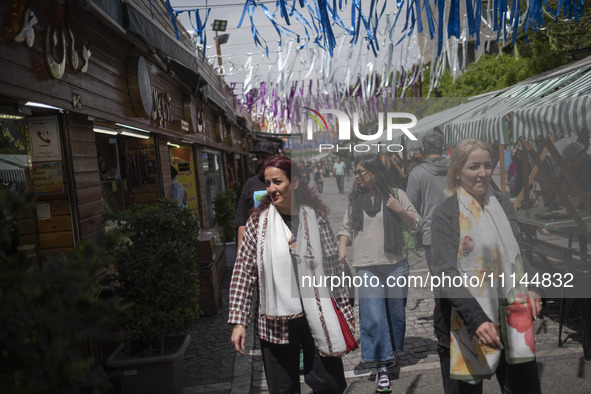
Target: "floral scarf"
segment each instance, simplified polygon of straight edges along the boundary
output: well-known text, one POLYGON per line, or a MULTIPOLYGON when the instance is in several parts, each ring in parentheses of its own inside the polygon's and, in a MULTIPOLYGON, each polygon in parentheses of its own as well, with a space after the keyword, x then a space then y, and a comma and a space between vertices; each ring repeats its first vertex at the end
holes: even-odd
MULTIPOLYGON (((483 310, 495 325, 505 349, 506 363, 515 364, 532 361, 535 357, 533 323, 530 301, 527 297, 527 289, 518 282, 524 273, 519 246, 514 236, 505 212, 496 197, 489 190, 484 197, 484 208, 461 186, 456 193, 459 203, 459 217, 460 237, 457 258, 460 275, 466 274, 468 278, 479 279, 480 286, 468 286, 467 290, 474 296, 483 310)), ((500 349, 494 349, 479 343, 476 337, 470 336, 463 321, 456 311, 452 309, 450 333, 450 378, 475 383, 494 375, 502 354, 500 349)))

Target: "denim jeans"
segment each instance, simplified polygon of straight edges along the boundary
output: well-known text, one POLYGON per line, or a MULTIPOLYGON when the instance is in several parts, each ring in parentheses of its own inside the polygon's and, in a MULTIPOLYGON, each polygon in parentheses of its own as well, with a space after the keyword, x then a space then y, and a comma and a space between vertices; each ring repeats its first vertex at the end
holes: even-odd
POLYGON ((403 285, 407 283, 409 271, 408 261, 405 259, 396 264, 358 268, 356 274, 367 282, 367 286, 362 286, 358 289, 359 297, 359 313, 361 340, 361 354, 363 362, 385 362, 394 359, 394 353, 403 350, 403 345, 406 327, 405 312, 408 290, 408 286, 400 287, 393 285, 392 281, 399 277, 405 277, 403 285), (390 276, 390 283, 386 281, 390 276))
POLYGON ((345 191, 345 184, 344 186, 345 176, 343 175, 336 175, 336 181, 339 191, 339 193, 343 194, 345 191))

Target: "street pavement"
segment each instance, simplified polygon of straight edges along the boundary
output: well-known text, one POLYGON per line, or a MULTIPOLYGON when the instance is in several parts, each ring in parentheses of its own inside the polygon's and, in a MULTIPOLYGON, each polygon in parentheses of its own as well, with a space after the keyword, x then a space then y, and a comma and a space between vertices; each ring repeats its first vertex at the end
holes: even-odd
MULTIPOLYGON (((230 341, 231 327, 227 325, 229 288, 231 267, 226 273, 222 286, 222 308, 215 316, 202 316, 190 331, 192 340, 185 356, 185 370, 183 394, 208 393, 268 393, 259 345, 252 324, 247 330, 246 356, 242 356, 236 353, 230 341)), ((537 359, 543 392, 591 393, 591 361, 584 361, 582 348, 583 334, 578 311, 572 300, 567 300, 562 335, 563 346, 558 346, 559 299, 548 299, 542 317, 535 322, 535 339, 537 359)), ((397 364, 390 374, 393 393, 442 393, 441 376, 432 324, 434 302, 431 290, 410 287, 406 310, 407 325, 404 350, 398 354, 397 364)), ((348 386, 346 393, 375 393, 375 366, 361 361, 361 354, 359 349, 345 355, 343 359, 348 386)), ((339 194, 334 177, 325 179, 323 199, 331 209, 329 218, 334 232, 338 231, 347 202, 347 194, 339 194)), ((409 254, 410 275, 426 276, 428 271, 423 251, 420 249, 409 254)), ((500 393, 495 377, 484 383, 484 393, 500 393)), ((346 192, 350 191, 354 181, 354 177, 346 177, 346 192)), ((302 375, 302 393, 312 393, 311 389, 304 383, 302 375)), ((358 308, 356 302, 355 312, 358 323, 358 308)), ((356 336, 359 343, 359 331, 356 336)))

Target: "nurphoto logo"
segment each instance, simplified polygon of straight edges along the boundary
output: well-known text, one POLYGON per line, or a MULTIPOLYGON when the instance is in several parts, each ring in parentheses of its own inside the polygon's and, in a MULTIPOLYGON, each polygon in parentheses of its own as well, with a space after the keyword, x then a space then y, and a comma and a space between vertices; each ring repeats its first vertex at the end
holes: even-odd
POLYGON ((405 112, 386 112, 385 117, 383 112, 378 113, 378 129, 375 133, 371 134, 362 133, 359 129, 359 121, 360 117, 358 112, 353 112, 353 123, 347 114, 343 111, 332 109, 324 109, 317 111, 308 107, 302 107, 307 110, 312 112, 303 112, 311 117, 307 122, 306 138, 312 141, 314 132, 314 119, 319 127, 330 131, 327 121, 322 114, 331 114, 337 117, 338 127, 337 139, 340 141, 347 141, 351 140, 351 128, 356 138, 363 141, 374 141, 374 143, 350 144, 346 146, 335 146, 334 144, 324 143, 319 144, 319 152, 334 150, 338 151, 343 150, 359 152, 368 152, 374 147, 378 151, 399 152, 403 150, 403 146, 395 143, 385 143, 381 141, 391 142, 393 138, 401 136, 400 131, 411 140, 417 140, 416 136, 409 130, 417 124, 417 119, 415 115, 405 112), (399 119, 407 119, 411 122, 399 123, 399 119), (383 137, 385 130, 385 140, 383 137), (350 127, 352 122, 353 128, 350 127))

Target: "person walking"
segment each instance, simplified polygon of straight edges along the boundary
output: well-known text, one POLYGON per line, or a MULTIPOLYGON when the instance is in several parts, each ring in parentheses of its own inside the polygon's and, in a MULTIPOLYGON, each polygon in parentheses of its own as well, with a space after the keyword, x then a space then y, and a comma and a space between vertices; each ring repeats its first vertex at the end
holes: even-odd
POLYGON ((333 169, 335 174, 337 185, 339 190, 339 194, 344 194, 345 192, 344 180, 345 176, 346 165, 344 161, 343 161, 338 157, 337 157, 335 162, 333 165, 333 169))
POLYGON ((378 157, 372 155, 360 160, 355 169, 356 183, 349 197, 349 205, 344 215, 342 225, 338 233, 340 257, 347 259, 347 246, 353 244, 353 266, 356 270, 356 276, 366 278, 371 285, 362 286, 358 289, 359 299, 359 320, 361 336, 361 357, 364 362, 376 363, 376 392, 391 392, 391 386, 387 368, 394 365, 397 352, 403 350, 406 322, 405 308, 408 290, 406 283, 409 271, 407 256, 407 248, 413 248, 411 233, 419 232, 422 219, 404 192, 396 188, 388 176, 386 169, 378 157), (400 287, 387 285, 398 278, 403 278, 405 285, 400 287))
POLYGON ((354 332, 354 317, 346 289, 336 288, 305 286, 305 278, 316 278, 310 283, 316 283, 324 277, 343 274, 343 260, 339 259, 338 248, 327 217, 328 209, 311 189, 302 182, 300 169, 288 157, 276 156, 266 161, 263 172, 268 194, 248 220, 233 272, 230 288, 228 324, 233 325, 231 340, 237 352, 244 354, 247 327, 250 323, 254 292, 258 288, 258 308, 254 314, 257 331, 260 341, 267 384, 271 393, 300 393, 300 349, 304 350, 304 381, 317 393, 342 393, 347 386, 341 356, 347 352, 347 346, 335 307, 341 311, 350 330, 354 332), (334 306, 331 295, 336 302, 334 306))
POLYGON ((524 287, 520 282, 523 271, 533 276, 533 270, 522 257, 518 239, 517 217, 509 199, 503 195, 494 193, 489 189, 493 168, 491 146, 475 138, 461 141, 454 149, 446 182, 446 200, 434 210, 432 224, 432 236, 433 276, 454 278, 468 276, 468 280, 460 286, 442 287, 436 303, 434 325, 437 338, 444 393, 482 393, 482 381, 496 374, 502 393, 541 393, 540 382, 535 357, 533 321, 542 310, 542 302, 537 292, 524 287), (499 278, 518 278, 504 281, 499 278), (471 281, 475 275, 479 280, 471 281))
POLYGON ((243 234, 251 209, 256 208, 262 199, 267 193, 262 172, 262 168, 265 160, 279 154, 279 149, 278 145, 269 141, 260 141, 251 153, 256 155, 257 159, 257 174, 247 179, 239 197, 234 220, 234 224, 238 226, 237 237, 237 251, 240 246, 243 234))
MULTIPOLYGON (((434 132, 425 136, 422 141, 422 150, 424 161, 411 171, 408 178, 406 193, 411 202, 419 213, 422 219, 422 237, 423 245, 428 266, 432 274, 431 237, 432 239, 431 225, 432 215, 434 210, 445 198, 445 185, 450 159, 442 155, 444 142, 443 137, 440 133, 434 132)), ((435 295, 437 298, 437 289, 435 289, 435 295)))
POLYGON ((322 162, 318 161, 313 171, 314 175, 314 179, 317 187, 318 193, 322 194, 323 192, 324 176, 324 171, 323 167, 322 162))

